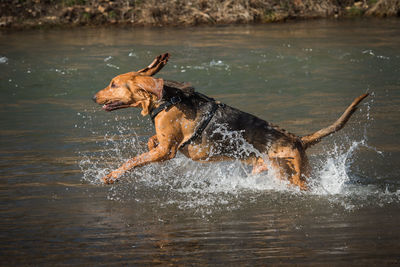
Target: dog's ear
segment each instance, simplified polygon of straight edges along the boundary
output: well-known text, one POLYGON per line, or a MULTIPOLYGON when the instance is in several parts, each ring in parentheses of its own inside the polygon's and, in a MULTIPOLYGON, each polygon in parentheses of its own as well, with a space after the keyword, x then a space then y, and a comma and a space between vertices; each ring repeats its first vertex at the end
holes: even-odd
POLYGON ((154 75, 164 67, 167 63, 170 56, 169 52, 156 57, 151 64, 147 67, 136 72, 140 75, 148 76, 152 76, 154 75))
POLYGON ((144 100, 139 101, 140 104, 142 108, 141 114, 143 115, 141 116, 145 116, 149 114, 150 112, 150 108, 151 102, 149 98, 145 98, 144 100))
POLYGON ((155 95, 157 98, 157 100, 161 100, 163 96, 163 91, 164 83, 163 79, 159 78, 158 79, 150 77, 142 76, 137 76, 134 81, 138 87, 150 93, 155 95))

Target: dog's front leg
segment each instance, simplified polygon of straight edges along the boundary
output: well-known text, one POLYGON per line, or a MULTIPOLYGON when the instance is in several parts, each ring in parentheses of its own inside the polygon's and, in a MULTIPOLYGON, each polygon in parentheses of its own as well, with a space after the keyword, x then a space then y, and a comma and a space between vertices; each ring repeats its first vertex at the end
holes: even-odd
POLYGON ((157 135, 155 135, 151 137, 148 140, 147 147, 148 145, 148 150, 150 151, 156 148, 157 147, 159 142, 158 143, 157 135))
POLYGON ((174 142, 173 144, 160 144, 155 148, 132 159, 124 163, 121 167, 107 175, 107 176, 103 178, 104 183, 109 184, 113 183, 123 174, 127 171, 137 167, 143 166, 150 163, 155 162, 159 162, 174 158, 178 149, 178 143, 174 142))

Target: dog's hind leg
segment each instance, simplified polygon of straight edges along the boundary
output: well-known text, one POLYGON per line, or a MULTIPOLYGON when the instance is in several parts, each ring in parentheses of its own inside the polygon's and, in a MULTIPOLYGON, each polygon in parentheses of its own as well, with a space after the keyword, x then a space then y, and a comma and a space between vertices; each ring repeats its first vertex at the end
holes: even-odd
POLYGON ((266 162, 265 162, 263 158, 258 158, 253 160, 255 161, 251 164, 253 165, 252 174, 258 174, 265 171, 268 171, 268 166, 266 162))
POLYGON ((305 180, 303 176, 302 167, 302 163, 300 155, 299 157, 295 157, 294 159, 289 159, 288 161, 288 165, 290 169, 291 167, 291 175, 289 178, 290 183, 295 185, 299 186, 301 190, 307 190, 307 186, 305 180))
POLYGON ((307 186, 305 181, 302 175, 304 174, 301 171, 301 163, 298 159, 294 158, 278 158, 274 159, 271 159, 271 164, 270 162, 271 169, 278 178, 282 180, 289 180, 290 183, 297 186, 302 190, 307 190, 307 186))
POLYGON ((277 152, 270 153, 270 164, 271 168, 280 179, 284 180, 288 179, 291 184, 299 186, 301 190, 307 190, 306 182, 303 175, 307 175, 307 159, 305 155, 296 149, 294 149, 287 147, 283 147, 276 149, 280 152, 276 153, 277 152))

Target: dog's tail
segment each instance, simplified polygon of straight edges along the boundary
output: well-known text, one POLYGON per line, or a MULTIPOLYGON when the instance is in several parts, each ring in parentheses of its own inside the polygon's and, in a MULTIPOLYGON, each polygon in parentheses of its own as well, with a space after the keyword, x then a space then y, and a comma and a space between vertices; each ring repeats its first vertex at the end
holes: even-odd
POLYGON ((301 137, 301 140, 303 144, 304 149, 306 149, 312 145, 313 145, 319 142, 322 138, 327 136, 338 131, 343 128, 351 116, 357 109, 357 105, 365 98, 370 94, 367 93, 362 95, 361 95, 354 100, 348 107, 339 119, 335 122, 329 126, 313 133, 305 136, 301 137))

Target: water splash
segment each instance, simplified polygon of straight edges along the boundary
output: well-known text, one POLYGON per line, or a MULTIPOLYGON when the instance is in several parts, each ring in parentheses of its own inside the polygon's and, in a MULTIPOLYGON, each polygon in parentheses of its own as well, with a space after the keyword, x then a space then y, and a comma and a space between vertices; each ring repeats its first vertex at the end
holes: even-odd
MULTIPOLYGON (((374 182, 368 183, 361 183, 357 180, 376 181, 376 177, 365 177, 358 178, 358 174, 351 171, 355 158, 362 156, 362 150, 368 150, 383 158, 383 153, 368 145, 367 132, 368 124, 363 127, 341 131, 335 138, 333 144, 318 144, 323 147, 322 151, 316 155, 311 156, 312 175, 309 179, 310 191, 301 193, 298 188, 276 178, 273 173, 251 174, 251 167, 245 165, 239 161, 212 163, 199 163, 186 158, 180 154, 174 159, 167 162, 151 164, 134 170, 124 175, 119 182, 110 187, 108 198, 116 201, 159 202, 163 205, 173 205, 183 209, 192 209, 202 214, 208 214, 221 209, 226 210, 235 209, 244 204, 255 201, 260 197, 267 198, 275 193, 292 195, 296 197, 315 198, 322 197, 349 210, 356 209, 365 205, 374 203, 379 205, 394 202, 400 202, 400 189, 389 190, 374 182)), ((116 127, 116 134, 106 134, 102 140, 95 141, 99 148, 94 151, 81 153, 82 159, 80 165, 83 175, 83 180, 90 183, 101 184, 101 178, 127 160, 133 156, 143 153, 147 150, 145 139, 132 132, 132 125, 119 122, 116 127)), ((247 143, 243 138, 241 132, 231 132, 223 124, 215 132, 234 143, 233 146, 237 147, 237 157, 252 153, 257 153, 254 147, 247 143)), ((364 113, 358 113, 365 118, 370 118, 370 101, 364 113)))
POLYGON ((199 70, 203 70, 207 72, 211 72, 217 70, 226 72, 230 73, 231 69, 230 65, 220 60, 216 60, 212 59, 210 62, 206 62, 202 63, 199 65, 188 65, 182 66, 174 65, 172 66, 176 69, 180 69, 181 72, 185 72, 191 70, 197 71, 199 70))
POLYGON ((360 146, 366 146, 364 139, 360 141, 353 141, 349 148, 345 148, 338 146, 340 145, 335 144, 332 150, 326 150, 326 156, 319 160, 319 163, 314 163, 313 169, 314 173, 314 178, 311 185, 312 193, 320 195, 331 195, 343 193, 346 188, 346 185, 350 180, 348 173, 348 167, 352 162, 352 158, 353 154, 357 151, 360 146))
POLYGON ((0 64, 4 64, 8 63, 8 58, 4 56, 0 56, 0 64))

